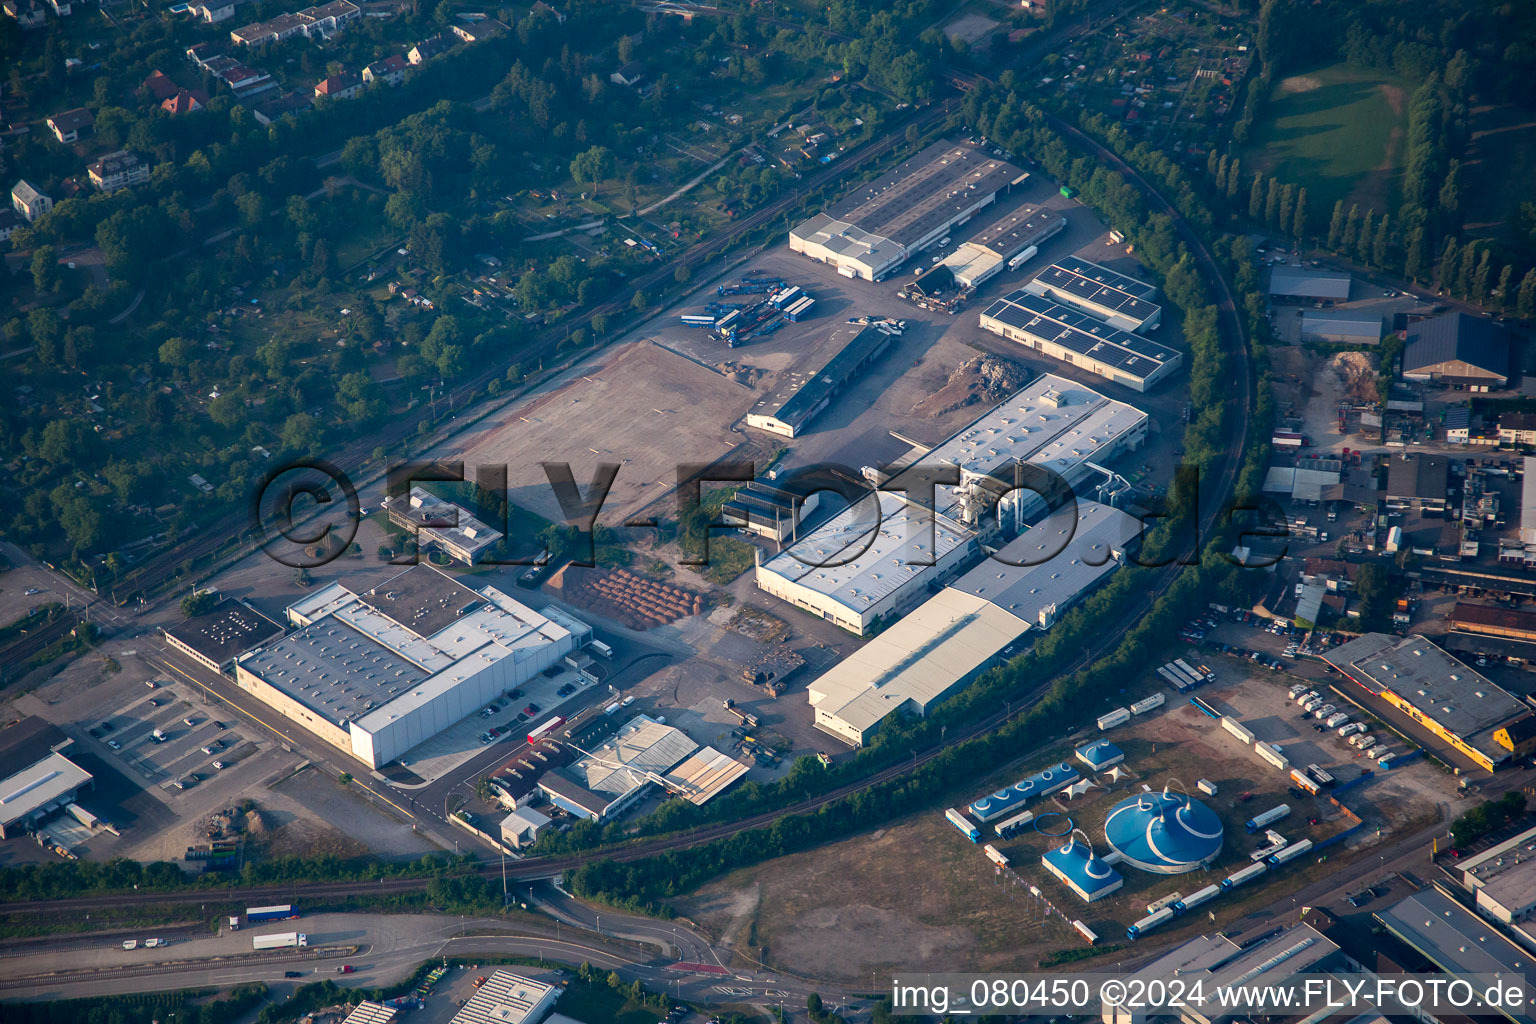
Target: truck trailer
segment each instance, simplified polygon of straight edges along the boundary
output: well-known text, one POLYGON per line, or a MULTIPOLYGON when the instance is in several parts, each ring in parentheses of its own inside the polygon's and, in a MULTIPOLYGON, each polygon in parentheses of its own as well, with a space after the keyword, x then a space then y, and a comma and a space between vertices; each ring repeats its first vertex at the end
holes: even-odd
POLYGON ((270 921, 293 919, 300 916, 296 908, 291 904, 247 908, 246 915, 247 923, 252 924, 270 921))
POLYGON ((307 935, 303 933, 291 932, 286 932, 257 936, 253 937, 253 950, 265 950, 285 948, 302 948, 307 947, 307 935))
POLYGON ((1245 823, 1245 827, 1249 833, 1255 833, 1269 825, 1286 818, 1292 811, 1288 804, 1281 804, 1266 811, 1245 823))

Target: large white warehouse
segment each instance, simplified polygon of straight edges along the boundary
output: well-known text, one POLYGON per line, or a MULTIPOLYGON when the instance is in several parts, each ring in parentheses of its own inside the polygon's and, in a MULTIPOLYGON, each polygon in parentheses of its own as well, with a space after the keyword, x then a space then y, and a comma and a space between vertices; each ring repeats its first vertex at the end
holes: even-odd
POLYGON ((1158 328, 1161 321, 1161 307, 1152 301, 1158 292, 1154 286, 1087 260, 1075 256, 1064 258, 1044 270, 1024 286, 1026 291, 1093 315, 1113 327, 1136 332, 1158 328))
POLYGON ((1006 161, 989 156, 983 147, 967 142, 942 141, 928 147, 908 161, 791 230, 789 242, 791 250, 835 266, 841 275, 875 281, 889 274, 914 253, 943 240, 954 227, 961 225, 1029 175, 1006 161))
POLYGON ((844 509, 756 568, 756 583, 761 589, 861 636, 868 633, 880 617, 902 615, 928 595, 930 587, 953 575, 976 550, 974 534, 946 518, 891 492, 881 492, 844 509), (877 500, 880 519, 878 529, 874 524, 874 510, 877 500))
POLYGON ((591 627, 552 607, 536 612, 491 586, 473 589, 422 563, 359 593, 335 582, 289 607, 288 618, 300 629, 240 657, 235 664, 237 684, 294 721, 373 768, 380 767, 553 665, 588 639, 591 627))
POLYGON ((1030 630, 1049 630, 1060 614, 1106 580, 1140 539, 1141 521, 1108 505, 1080 502, 1074 527, 1069 508, 1062 508, 1008 544, 913 611, 908 617, 807 685, 815 726, 856 747, 869 741, 883 720, 897 712, 924 716, 931 705, 962 688, 1001 658, 1009 646, 1030 630))

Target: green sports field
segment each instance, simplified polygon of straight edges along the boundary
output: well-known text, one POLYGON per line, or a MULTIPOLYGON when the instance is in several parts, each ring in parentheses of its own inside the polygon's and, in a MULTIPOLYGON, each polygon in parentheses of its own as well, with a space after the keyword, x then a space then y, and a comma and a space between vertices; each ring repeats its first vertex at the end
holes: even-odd
POLYGON ((1292 76, 1277 82, 1242 157, 1245 175, 1258 169, 1309 190, 1309 206, 1315 216, 1326 216, 1338 198, 1382 211, 1396 198, 1405 143, 1408 82, 1376 71, 1337 64, 1292 76))

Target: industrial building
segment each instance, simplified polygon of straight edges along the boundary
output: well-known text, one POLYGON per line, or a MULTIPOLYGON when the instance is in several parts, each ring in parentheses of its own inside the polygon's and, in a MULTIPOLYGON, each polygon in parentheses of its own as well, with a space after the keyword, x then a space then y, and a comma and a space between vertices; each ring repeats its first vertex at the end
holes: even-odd
POLYGON ((1201 802, 1166 785, 1164 790, 1138 793, 1117 803, 1107 816, 1105 822, 1106 839, 1111 849, 1120 854, 1122 862, 1147 872, 1161 874, 1181 874, 1207 867, 1220 855, 1224 829, 1218 816, 1201 802))
POLYGON ((93 776, 63 754, 73 741, 56 726, 37 716, 28 716, 0 731, 0 771, 7 773, 0 780, 0 839, 13 838, 36 828, 50 817, 73 806, 78 794, 92 785, 93 776))
POLYGON ((195 616, 176 626, 161 630, 169 644, 193 660, 216 672, 225 672, 233 665, 235 658, 282 632, 283 627, 239 600, 225 598, 207 613, 195 616))
POLYGON ((1340 312, 1307 310, 1301 315, 1300 338, 1302 342, 1375 345, 1380 342, 1383 332, 1383 320, 1381 316, 1359 312, 1340 312))
POLYGON ((1412 323, 1407 328, 1401 362, 1403 379, 1461 385, 1473 391, 1486 391, 1503 387, 1509 382, 1511 339, 1508 330, 1488 318, 1454 312, 1412 323))
POLYGON ((868 496, 847 507, 817 527, 802 533, 799 540, 755 567, 758 588, 863 637, 868 634, 879 618, 902 615, 929 594, 929 588, 952 576, 977 550, 972 532, 944 516, 886 490, 868 496))
POLYGON ((1385 499, 1388 510, 1400 511, 1414 510, 1434 515, 1443 515, 1449 510, 1450 470, 1450 459, 1444 456, 1425 454, 1401 454, 1390 459, 1385 499))
POLYGON ((1351 277, 1350 273, 1321 270, 1311 270, 1283 265, 1272 268, 1268 293, 1272 299, 1291 300, 1307 300, 1347 301, 1351 290, 1351 277))
POLYGON ((1127 548, 1139 538, 1141 522, 1115 508, 1086 502, 1077 506, 1078 522, 1070 537, 1058 514, 1026 532, 906 616, 899 628, 888 629, 808 685, 816 726, 855 746, 867 743, 882 720, 896 712, 924 715, 931 705, 962 688, 1005 655, 1013 643, 1030 629, 1048 629, 1058 616, 1106 579, 1124 560, 1127 548))
POLYGON ((913 283, 919 286, 926 286, 931 276, 948 274, 957 288, 974 289, 1003 270, 1012 258, 1032 248, 1036 248, 1063 230, 1067 223, 1059 211, 1044 207, 1026 206, 1000 219, 960 246, 936 265, 922 272, 913 283))
POLYGON ((869 325, 858 328, 843 326, 833 330, 832 341, 841 345, 824 366, 809 373, 791 372, 784 375, 778 388, 758 401, 745 417, 748 426, 791 438, 796 437, 865 371, 889 346, 895 335, 879 326, 869 325))
POLYGON ((1026 292, 1089 314, 1114 328, 1134 332, 1157 329, 1161 322, 1161 307, 1152 301, 1158 292, 1154 286, 1090 261, 1073 256, 1064 258, 1048 267, 1023 287, 1026 292))
POLYGON ((1491 1012, 1500 1014, 1517 1024, 1532 1024, 1536 1019, 1530 1010, 1536 1003, 1536 988, 1529 983, 1528 976, 1536 965, 1531 953, 1517 946, 1492 925, 1438 889, 1424 889, 1373 915, 1386 931, 1420 954, 1444 973, 1461 976, 1479 975, 1504 979, 1503 984, 1519 986, 1523 993, 1521 1005, 1488 1007, 1491 1012))
POLYGON ((563 990, 558 986, 530 979, 508 971, 498 970, 488 975, 485 982, 478 987, 451 1020, 449 1024, 539 1024, 553 1007, 563 990))
POLYGON ((1457 602, 1449 618, 1451 628, 1456 631, 1526 642, 1536 642, 1536 612, 1495 606, 1479 605, 1457 602))
POLYGON ((944 239, 948 233, 1027 178, 1027 173, 1006 161, 989 156, 982 146, 966 142, 941 141, 928 147, 886 175, 859 189, 790 231, 790 250, 834 266, 842 276, 874 281, 887 276, 912 255, 944 239))
POLYGON ((698 745, 680 730, 644 715, 637 715, 614 735, 567 766, 545 772, 537 786, 554 805, 578 818, 597 821, 611 820, 630 808, 656 785, 665 785, 663 776, 700 749, 698 745))
POLYGON ((1527 918, 1536 907, 1536 827, 1457 862, 1464 887, 1475 896, 1477 906, 1487 915, 1505 924, 1514 924, 1527 918))
POLYGON ((340 1024, 393 1024, 397 1017, 398 1008, 370 1000, 364 1000, 352 1009, 340 1024))
POLYGON ((722 506, 721 516, 724 521, 755 535, 780 543, 794 536, 801 519, 815 511, 819 504, 820 492, 816 491, 803 495, 796 489, 777 487, 761 481, 753 481, 743 486, 722 506))
POLYGON ((534 808, 520 807, 515 809, 502 820, 499 827, 502 843, 513 849, 521 849, 534 844, 538 837, 551 822, 550 818, 534 808))
MULTIPOLYGON (((1273 991, 1304 974, 1322 974, 1335 970, 1357 974, 1359 965, 1353 965, 1336 944, 1307 923, 1279 927, 1240 941, 1220 933, 1197 936, 1184 942, 1122 979, 1136 991, 1161 991, 1177 982, 1182 991, 1212 993, 1223 990, 1242 995, 1242 986, 1273 991)), ((1209 998, 1182 1002, 1175 1016, 1186 1024, 1217 1024, 1228 1019, 1254 1020, 1269 1016, 1270 1007, 1253 1007, 1235 999, 1209 998)), ((1126 1000, 1102 1004, 1102 1024, 1147 1024, 1152 1018, 1164 1016, 1167 1008, 1147 1000, 1126 1000)), ((1279 1017, 1304 1016, 1300 1010, 1279 1017)))
POLYGON ((503 534, 484 524, 463 507, 441 499, 419 486, 414 486, 404 500, 397 496, 386 497, 382 503, 392 523, 414 535, 420 550, 437 548, 451 558, 468 566, 476 565, 486 553, 503 539, 503 534))
POLYGON ((703 805, 734 784, 748 772, 749 765, 711 747, 703 747, 663 774, 664 783, 668 791, 697 805, 703 805))
POLYGON ((983 329, 1142 393, 1175 372, 1182 365, 1182 353, 1171 347, 1115 327, 1086 314, 1070 309, 1025 288, 1011 293, 993 302, 980 316, 979 326, 983 329))
MULTIPOLYGON (((1046 373, 916 460, 923 467, 959 466, 961 482, 957 487, 938 487, 938 511, 972 529, 988 532, 987 516, 993 516, 992 526, 1011 537, 1047 508, 1047 499, 1031 490, 1012 490, 1016 465, 1025 462, 1060 476, 1079 499, 1112 504, 1130 485, 1101 465, 1138 448, 1146 441, 1149 419, 1144 412, 1059 376, 1046 373)), ((899 473, 886 487, 900 486, 899 473)))
POLYGON ((236 658, 235 677, 240 686, 318 736, 371 767, 380 767, 559 662, 591 637, 591 627, 552 606, 535 612, 492 586, 473 589, 422 563, 359 592, 335 582, 289 606, 287 614, 296 631, 236 658))
POLYGON ((1123 877, 1102 858, 1096 855, 1086 838, 1079 840, 1080 830, 1074 830, 1065 844, 1059 847, 1052 846, 1041 858, 1042 865, 1084 901, 1090 903, 1111 895, 1123 887, 1123 877))
POLYGON ((1320 655, 1329 665, 1365 689, 1368 693, 1401 712, 1489 772, 1513 753, 1497 741, 1496 734, 1502 727, 1527 716, 1531 709, 1522 701, 1418 634, 1400 637, 1379 633, 1369 633, 1320 655))

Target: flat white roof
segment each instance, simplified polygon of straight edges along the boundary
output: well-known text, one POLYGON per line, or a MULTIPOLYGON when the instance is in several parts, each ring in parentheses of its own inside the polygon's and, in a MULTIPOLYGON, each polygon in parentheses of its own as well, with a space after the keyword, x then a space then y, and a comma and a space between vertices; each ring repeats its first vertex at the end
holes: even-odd
POLYGON ((987 600, 1030 626, 1041 626, 1041 613, 1052 607, 1063 610, 1081 594, 1118 567, 1117 557, 1140 535, 1143 523, 1128 514, 1105 504, 1084 501, 1077 503, 1077 521, 1074 529, 1069 508, 1063 507, 1016 538, 951 585, 953 589, 987 600))
MULTIPOLYGON (((985 474, 1000 470, 1018 460, 1050 469, 1074 484, 1084 465, 1145 423, 1148 415, 1135 407, 1110 399, 1086 386, 1052 374, 1044 374, 915 461, 929 467, 952 463, 971 473, 985 474)), ((953 497, 937 499, 942 513, 954 506, 953 497)), ((940 495, 947 495, 951 489, 940 487, 940 495)))
POLYGON ((760 571, 780 576, 823 595, 860 615, 971 540, 971 532, 956 522, 891 492, 883 491, 846 508, 761 565, 760 571), (878 530, 873 528, 873 505, 878 499, 880 518, 878 530))
POLYGON ((922 708, 947 694, 956 683, 1022 634, 1027 628, 1019 619, 985 600, 948 587, 808 685, 810 702, 819 713, 835 717, 863 733, 910 700, 922 708))
POLYGON ((0 823, 7 826, 68 795, 92 780, 93 776, 59 753, 53 752, 35 763, 0 780, 0 823))
POLYGON ((535 1019, 535 1014, 550 1004, 552 995, 556 991, 554 986, 505 971, 498 970, 490 974, 485 983, 476 990, 452 1019, 450 1024, 524 1024, 535 1019))
POLYGON ((679 729, 638 714, 615 735, 562 771, 570 778, 593 792, 613 797, 620 796, 649 781, 648 774, 660 775, 670 770, 698 749, 698 745, 679 729))

